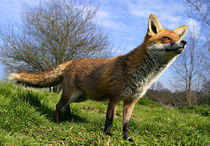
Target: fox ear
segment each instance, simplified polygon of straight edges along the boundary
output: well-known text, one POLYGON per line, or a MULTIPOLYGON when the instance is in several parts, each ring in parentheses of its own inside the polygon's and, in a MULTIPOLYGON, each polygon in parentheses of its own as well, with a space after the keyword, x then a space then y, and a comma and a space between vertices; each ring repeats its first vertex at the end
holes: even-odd
POLYGON ((180 39, 184 39, 183 38, 186 34, 187 30, 188 32, 188 27, 189 26, 186 25, 182 26, 174 30, 174 32, 176 32, 180 38, 180 39))
POLYGON ((160 23, 157 18, 154 14, 152 14, 149 16, 148 29, 148 35, 151 35, 149 36, 157 34, 158 33, 162 30, 163 30, 163 29, 160 23))

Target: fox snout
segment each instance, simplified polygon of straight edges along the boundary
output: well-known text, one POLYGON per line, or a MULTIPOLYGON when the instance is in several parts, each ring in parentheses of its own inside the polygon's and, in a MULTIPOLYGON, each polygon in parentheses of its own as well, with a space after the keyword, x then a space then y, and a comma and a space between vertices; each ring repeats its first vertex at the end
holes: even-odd
POLYGON ((179 54, 183 52, 186 46, 187 42, 185 40, 181 40, 180 43, 181 43, 181 47, 178 47, 176 52, 179 54))
POLYGON ((168 52, 176 52, 178 54, 182 53, 184 50, 186 46, 187 42, 184 40, 180 40, 182 41, 176 42, 171 43, 169 47, 166 47, 165 51, 168 52))
POLYGON ((181 41, 181 42, 183 45, 184 46, 188 43, 184 40, 181 41))

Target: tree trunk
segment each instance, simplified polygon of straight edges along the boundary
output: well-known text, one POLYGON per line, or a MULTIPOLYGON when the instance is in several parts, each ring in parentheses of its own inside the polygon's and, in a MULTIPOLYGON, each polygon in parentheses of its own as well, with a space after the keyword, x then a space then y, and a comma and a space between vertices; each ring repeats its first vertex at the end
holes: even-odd
POLYGON ((191 106, 191 80, 189 80, 189 82, 187 92, 187 99, 186 104, 189 106, 191 106))

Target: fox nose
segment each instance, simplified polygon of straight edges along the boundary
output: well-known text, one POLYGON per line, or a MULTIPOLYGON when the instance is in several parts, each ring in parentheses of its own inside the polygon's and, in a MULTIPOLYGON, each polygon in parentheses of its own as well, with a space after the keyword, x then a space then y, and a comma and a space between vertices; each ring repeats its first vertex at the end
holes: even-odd
POLYGON ((181 43, 185 46, 187 42, 184 40, 182 40, 181 43))

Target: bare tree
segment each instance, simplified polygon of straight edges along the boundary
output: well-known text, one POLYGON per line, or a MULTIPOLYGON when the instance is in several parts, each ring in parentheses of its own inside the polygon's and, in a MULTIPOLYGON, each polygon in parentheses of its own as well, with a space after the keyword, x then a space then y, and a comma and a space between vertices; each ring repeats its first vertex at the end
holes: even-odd
POLYGON ((26 71, 24 72, 40 72, 45 70, 51 67, 66 61, 74 59, 86 58, 90 58, 105 57, 109 56, 110 43, 109 42, 108 35, 103 32, 99 26, 95 23, 94 18, 96 14, 96 8, 93 8, 89 2, 82 1, 78 2, 74 0, 54 0, 45 2, 41 1, 39 5, 35 7, 25 7, 23 10, 22 20, 21 24, 13 26, 9 26, 6 30, 1 32, 0 38, 2 41, 1 48, 3 49, 3 53, 1 55, 1 59, 6 66, 16 72, 26 71))
POLYGON ((202 84, 205 81, 209 71, 208 70, 207 65, 208 67, 208 58, 207 60, 208 54, 207 56, 208 50, 208 48, 205 43, 205 45, 201 45, 202 43, 199 32, 194 30, 189 31, 189 36, 187 48, 186 49, 182 55, 180 55, 176 62, 173 64, 171 68, 174 72, 175 73, 175 77, 170 81, 176 88, 185 89, 186 93, 186 105, 190 105, 192 104, 191 99, 192 91, 193 89, 197 91, 201 90, 202 86, 202 84))
POLYGON ((201 97, 199 101, 199 104, 206 104, 210 105, 210 80, 206 80, 203 85, 202 89, 200 93, 201 94, 200 97, 201 97))
POLYGON ((188 16, 194 18, 199 21, 202 22, 204 23, 202 24, 205 24, 210 25, 209 14, 209 7, 210 1, 208 0, 185 0, 190 9, 188 11, 188 16))

